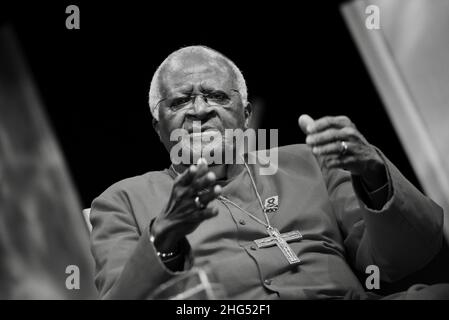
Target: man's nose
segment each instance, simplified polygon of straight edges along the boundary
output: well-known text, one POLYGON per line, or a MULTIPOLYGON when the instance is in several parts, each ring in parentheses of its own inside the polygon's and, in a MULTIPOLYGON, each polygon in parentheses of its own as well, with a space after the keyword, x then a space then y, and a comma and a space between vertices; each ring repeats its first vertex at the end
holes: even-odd
POLYGON ((206 102, 203 96, 199 95, 197 97, 196 95, 192 102, 192 105, 188 112, 190 115, 198 118, 201 119, 207 116, 212 110, 212 109, 206 102))

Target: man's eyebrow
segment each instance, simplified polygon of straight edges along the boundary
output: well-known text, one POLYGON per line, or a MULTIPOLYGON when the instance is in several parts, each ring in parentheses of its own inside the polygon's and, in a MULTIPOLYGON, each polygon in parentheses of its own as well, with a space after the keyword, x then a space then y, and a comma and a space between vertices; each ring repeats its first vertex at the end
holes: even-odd
POLYGON ((187 95, 191 95, 193 91, 193 87, 191 86, 182 86, 184 87, 180 87, 173 90, 172 95, 174 96, 187 95))
POLYGON ((226 90, 221 88, 216 88, 209 86, 205 86, 201 85, 200 87, 200 91, 203 92, 207 93, 216 92, 226 92, 226 90))

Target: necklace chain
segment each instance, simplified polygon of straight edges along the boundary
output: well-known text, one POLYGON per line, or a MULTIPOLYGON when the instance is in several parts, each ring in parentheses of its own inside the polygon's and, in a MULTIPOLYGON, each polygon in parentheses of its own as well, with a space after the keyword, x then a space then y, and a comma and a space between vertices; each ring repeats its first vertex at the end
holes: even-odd
POLYGON ((222 201, 230 204, 234 206, 246 214, 251 218, 257 222, 263 225, 267 228, 272 228, 271 225, 268 224, 263 221, 256 216, 247 211, 237 204, 227 198, 223 196, 219 196, 218 199, 222 201))
MULTIPOLYGON (((272 229, 272 227, 269 220, 265 209, 261 198, 257 188, 256 184, 249 168, 245 160, 244 162, 245 168, 250 178, 253 189, 255 192, 266 221, 266 223, 253 214, 244 209, 240 206, 231 200, 224 196, 220 195, 218 198, 220 201, 228 203, 232 205, 240 210, 246 214, 251 218, 260 224, 264 225, 267 229, 272 229)), ((171 166, 174 172, 178 175, 180 175, 180 173, 176 171, 176 170, 172 164, 171 166)))

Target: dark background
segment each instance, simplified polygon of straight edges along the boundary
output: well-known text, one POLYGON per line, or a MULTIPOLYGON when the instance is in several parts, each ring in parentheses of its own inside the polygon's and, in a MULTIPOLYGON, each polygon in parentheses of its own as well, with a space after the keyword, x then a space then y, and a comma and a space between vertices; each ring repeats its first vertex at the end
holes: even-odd
POLYGON ((210 46, 231 58, 244 73, 249 90, 249 99, 259 108, 260 128, 279 128, 279 145, 302 143, 305 137, 297 126, 297 118, 304 112, 316 118, 326 115, 348 115, 369 141, 380 148, 415 185, 419 185, 339 11, 340 1, 315 1, 309 4, 302 2, 296 6, 283 4, 262 6, 254 3, 251 8, 244 8, 242 3, 191 2, 182 6, 174 2, 165 2, 157 5, 140 1, 113 2, 57 1, 42 4, 17 3, 0 5, 0 25, 12 24, 25 56, 50 121, 80 195, 84 207, 88 207, 93 199, 113 183, 124 178, 168 167, 169 157, 153 130, 147 100, 147 94, 153 72, 168 54, 183 46, 197 44, 210 46), (65 7, 74 3, 80 7, 80 30, 66 30, 65 25, 65 7))

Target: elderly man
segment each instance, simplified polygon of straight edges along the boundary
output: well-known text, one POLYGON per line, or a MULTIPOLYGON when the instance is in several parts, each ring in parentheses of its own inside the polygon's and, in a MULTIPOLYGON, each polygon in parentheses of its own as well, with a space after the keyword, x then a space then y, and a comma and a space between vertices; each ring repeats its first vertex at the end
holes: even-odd
MULTIPOLYGON (((307 135, 306 144, 277 148, 277 171, 270 175, 260 175, 258 162, 250 162, 251 155, 246 154, 243 162, 226 163, 219 161, 209 164, 202 159, 193 164, 175 163, 163 171, 151 172, 115 183, 92 203, 92 249, 96 262, 96 284, 102 298, 144 299, 149 297, 159 285, 197 266, 204 266, 224 288, 227 297, 238 299, 298 299, 365 298, 369 297, 353 270, 364 272, 367 266, 373 265, 379 268, 382 281, 394 281, 421 269, 436 255, 442 244, 443 213, 440 208, 411 185, 380 151, 368 143, 347 117, 325 117, 315 121, 307 115, 299 117, 299 126, 307 135)), ((181 49, 169 55, 156 71, 151 84, 149 101, 155 130, 169 153, 179 141, 172 141, 171 134, 175 129, 185 129, 189 137, 184 144, 194 143, 194 134, 201 136, 194 146, 181 149, 199 155, 207 143, 203 136, 211 132, 224 133, 225 129, 247 129, 252 110, 243 76, 234 63, 220 53, 204 46, 193 46, 181 49), (200 132, 194 133, 194 123, 200 123, 200 132)), ((415 286, 396 297, 420 297, 432 287, 415 286)), ((232 141, 224 139, 217 146, 223 150, 233 148, 232 141)))

